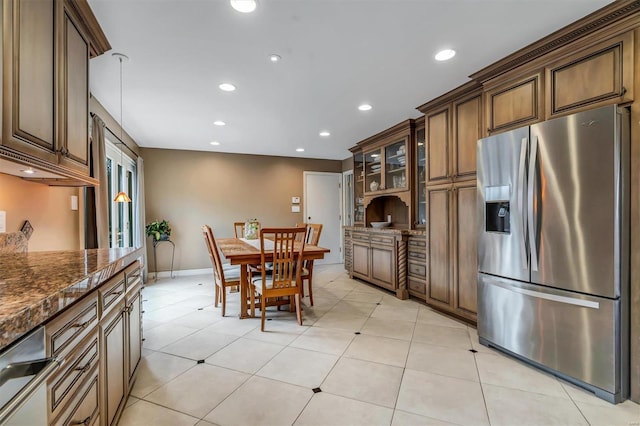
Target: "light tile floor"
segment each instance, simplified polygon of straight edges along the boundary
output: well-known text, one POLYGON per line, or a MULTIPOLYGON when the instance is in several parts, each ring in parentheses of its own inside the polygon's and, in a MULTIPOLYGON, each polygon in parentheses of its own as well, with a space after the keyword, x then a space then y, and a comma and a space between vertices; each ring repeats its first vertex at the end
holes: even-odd
POLYGON ((295 314, 270 308, 267 312, 266 332, 259 332, 259 319, 238 319, 239 293, 230 293, 227 305, 227 317, 221 317, 220 308, 213 308, 213 283, 210 275, 160 279, 157 283, 150 282, 143 291, 144 327, 144 351, 136 382, 119 425, 442 425, 640 425, 640 406, 629 401, 613 406, 585 391, 479 344, 475 329, 412 300, 400 301, 387 292, 349 278, 340 264, 314 268, 314 308, 305 299, 303 327, 296 323, 295 314))

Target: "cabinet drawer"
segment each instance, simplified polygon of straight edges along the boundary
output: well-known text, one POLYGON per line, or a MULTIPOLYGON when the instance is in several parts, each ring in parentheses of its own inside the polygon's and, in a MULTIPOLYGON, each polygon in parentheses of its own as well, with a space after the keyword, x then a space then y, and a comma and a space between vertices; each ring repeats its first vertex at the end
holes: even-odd
POLYGON ((98 302, 95 292, 87 298, 81 300, 74 306, 60 316, 45 325, 47 340, 47 355, 56 357, 61 359, 92 331, 98 322, 98 302))
POLYGON ((419 250, 411 249, 411 246, 408 251, 408 258, 420 261, 424 261, 426 258, 426 250, 419 250))
POLYGON ((409 268, 409 274, 412 275, 422 277, 426 277, 426 265, 424 264, 419 264, 411 262, 408 264, 409 268))
POLYGON ((426 295, 426 281, 424 280, 415 280, 410 278, 408 281, 409 291, 413 293, 417 293, 420 295, 426 295))
POLYGON ((99 288, 100 300, 100 305, 103 318, 108 311, 124 297, 125 289, 125 275, 122 271, 99 288))
POLYGON ((50 407, 50 411, 52 418, 58 415, 62 406, 63 408, 89 375, 89 372, 98 364, 98 341, 97 332, 90 338, 75 355, 67 362, 67 366, 65 370, 54 378, 50 383, 50 391, 49 395, 50 407))
POLYGON ((353 233, 352 235, 352 239, 355 240, 360 241, 364 241, 368 242, 369 240, 369 234, 353 233))
POLYGON ((371 241, 372 243, 388 245, 393 245, 394 243, 395 238, 393 237, 376 235, 372 235, 371 237, 371 241))
POLYGON ((125 269, 126 290, 129 294, 134 288, 138 288, 142 283, 142 269, 139 262, 135 260, 135 262, 125 269))
POLYGON ((76 393, 72 395, 71 402, 66 408, 60 417, 51 424, 60 425, 94 425, 99 424, 99 384, 98 369, 94 368, 91 373, 91 377, 83 387, 76 393))
POLYGON ((426 237, 420 238, 410 237, 408 240, 408 245, 411 250, 412 247, 419 248, 426 248, 426 237))

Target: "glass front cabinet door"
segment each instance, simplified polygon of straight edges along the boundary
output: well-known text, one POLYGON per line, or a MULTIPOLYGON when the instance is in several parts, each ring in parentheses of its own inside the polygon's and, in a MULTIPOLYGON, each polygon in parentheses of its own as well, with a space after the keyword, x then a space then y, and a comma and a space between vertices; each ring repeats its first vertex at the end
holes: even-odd
POLYGON ((383 187, 383 183, 382 179, 383 175, 382 170, 382 150, 380 149, 371 151, 364 153, 365 173, 365 182, 364 189, 366 193, 380 191, 383 187))
POLYGON ((392 189, 403 190, 407 189, 407 183, 406 144, 404 138, 385 147, 385 177, 384 188, 390 190, 392 189))
POLYGON ((425 129, 421 128, 416 130, 416 159, 417 169, 416 178, 417 182, 415 187, 416 189, 416 227, 424 227, 426 224, 426 158, 425 133, 425 129))
POLYGON ((364 159, 363 152, 354 153, 354 226, 363 225, 365 220, 364 195, 364 184, 365 180, 364 159))

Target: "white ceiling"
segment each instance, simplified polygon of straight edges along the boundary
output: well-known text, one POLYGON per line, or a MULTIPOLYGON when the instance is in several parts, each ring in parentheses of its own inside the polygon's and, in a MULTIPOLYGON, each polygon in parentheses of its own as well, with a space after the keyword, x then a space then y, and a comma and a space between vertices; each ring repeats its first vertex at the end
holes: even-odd
POLYGON ((147 147, 333 159, 348 158, 350 146, 405 119, 419 117, 416 107, 468 81, 468 75, 609 3, 600 0, 262 0, 253 14, 242 14, 232 9, 226 0, 89 0, 91 6, 114 50, 91 61, 91 92, 118 121, 120 117, 119 64, 110 52, 122 52, 131 58, 123 67, 123 104, 124 128, 142 147, 147 147), (444 47, 456 49, 457 57, 445 63, 437 63, 432 56, 444 47), (231 82, 238 87, 234 93, 221 92, 217 87, 220 82, 231 82), (356 107, 364 101, 374 106, 371 111, 361 112, 356 107), (267 56, 273 52, 282 56, 280 63, 271 63, 267 56), (323 129, 332 132, 327 139, 317 134, 323 129), (213 126, 215 119, 227 122, 225 127, 213 126), (215 139, 221 143, 217 148, 208 144, 215 139), (306 152, 294 151, 301 146, 306 152))

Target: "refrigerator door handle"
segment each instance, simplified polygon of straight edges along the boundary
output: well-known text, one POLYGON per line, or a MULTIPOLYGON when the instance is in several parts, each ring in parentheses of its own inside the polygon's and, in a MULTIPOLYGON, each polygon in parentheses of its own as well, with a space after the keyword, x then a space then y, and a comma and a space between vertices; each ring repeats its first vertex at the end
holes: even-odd
POLYGON ((526 197, 525 174, 526 161, 528 138, 522 138, 521 144, 520 158, 518 172, 518 187, 517 191, 518 203, 518 208, 521 213, 522 228, 521 249, 522 269, 528 269, 527 250, 526 246, 527 224, 527 212, 524 205, 524 201, 526 197))
POLYGON ((494 278, 485 276, 483 279, 488 283, 505 289, 509 291, 541 299, 567 304, 589 308, 594 309, 600 309, 600 303, 593 301, 546 293, 520 288, 510 284, 494 278))
POLYGON ((531 257, 531 271, 538 271, 538 256, 536 244, 537 239, 536 237, 534 209, 534 189, 537 161, 538 140, 537 137, 531 137, 531 144, 528 175, 528 218, 529 237, 528 235, 531 257))

